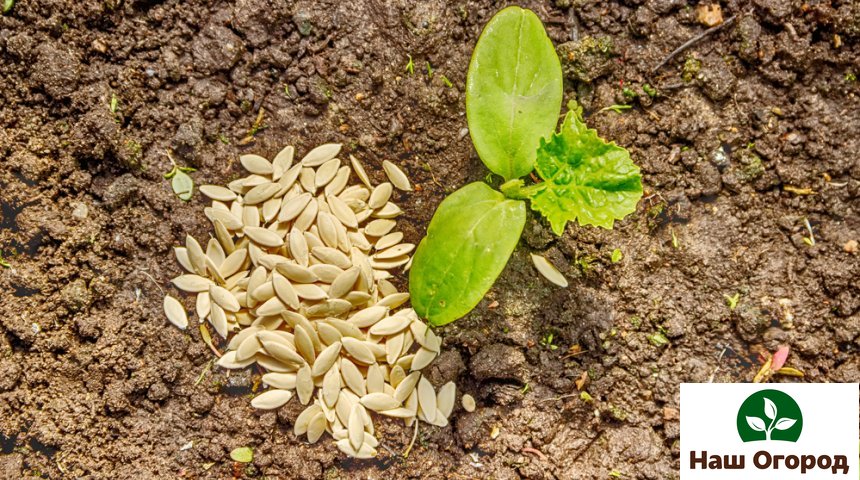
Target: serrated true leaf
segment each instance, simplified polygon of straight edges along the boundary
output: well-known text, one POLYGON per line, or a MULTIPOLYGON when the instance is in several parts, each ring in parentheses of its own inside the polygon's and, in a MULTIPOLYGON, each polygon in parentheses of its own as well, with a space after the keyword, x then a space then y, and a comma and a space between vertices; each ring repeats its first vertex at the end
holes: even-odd
POLYGON ((524 202, 508 199, 485 184, 476 182, 459 189, 441 203, 430 222, 426 236, 419 245, 413 258, 409 281, 412 305, 416 312, 434 325, 444 325, 464 316, 478 303, 504 268, 521 235, 526 216, 524 202))
POLYGON ((501 10, 486 25, 473 51, 466 82, 466 111, 471 137, 481 159, 490 170, 508 180, 526 175, 533 170, 536 150, 541 139, 551 133, 557 123, 557 116, 561 107, 563 88, 562 74, 558 56, 539 18, 531 11, 514 6, 501 10))
POLYGON ((642 194, 640 169, 631 160, 628 151, 612 142, 607 142, 600 138, 595 130, 589 129, 573 107, 567 114, 560 129, 547 140, 542 140, 537 153, 536 170, 544 181, 531 196, 532 208, 540 212, 549 220, 554 232, 559 235, 563 233, 566 222, 575 220, 581 225, 592 225, 611 229, 614 222, 635 211, 636 205, 642 194))

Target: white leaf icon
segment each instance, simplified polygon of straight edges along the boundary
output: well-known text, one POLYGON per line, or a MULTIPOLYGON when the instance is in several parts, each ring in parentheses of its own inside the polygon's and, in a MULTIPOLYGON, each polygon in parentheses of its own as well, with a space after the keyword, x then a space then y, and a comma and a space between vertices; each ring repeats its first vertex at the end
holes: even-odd
POLYGON ((747 423, 753 430, 761 432, 766 430, 765 424, 763 420, 757 417, 746 416, 747 423))
POLYGON ((776 418, 777 413, 777 409, 774 403, 768 398, 764 397, 764 410, 765 414, 768 418, 772 420, 776 418))
POLYGON ((774 427, 777 430, 788 430, 796 423, 796 419, 782 418, 777 421, 774 427))

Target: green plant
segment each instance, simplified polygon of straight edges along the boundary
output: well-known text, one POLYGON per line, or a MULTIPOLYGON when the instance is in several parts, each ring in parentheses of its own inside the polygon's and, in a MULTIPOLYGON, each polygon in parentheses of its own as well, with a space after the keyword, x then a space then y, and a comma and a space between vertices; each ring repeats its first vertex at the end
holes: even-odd
POLYGON ((642 194, 640 171, 624 148, 600 138, 595 130, 586 128, 580 108, 572 101, 559 129, 555 131, 562 102, 563 84, 560 62, 539 18, 531 11, 516 6, 499 11, 484 28, 473 53, 466 81, 466 112, 471 138, 480 158, 490 171, 505 178, 500 192, 481 182, 471 183, 454 192, 440 204, 414 256, 410 276, 410 289, 413 308, 433 325, 447 324, 465 315, 480 301, 502 271, 519 240, 526 220, 526 199, 532 208, 546 217, 555 233, 561 236, 567 222, 575 220, 580 224, 612 228, 615 221, 633 212, 642 194), (521 177, 528 176, 534 169, 542 181, 527 184, 521 177))
POLYGON ((186 201, 190 200, 193 194, 194 183, 192 178, 187 174, 196 170, 195 168, 182 166, 178 166, 171 155, 168 151, 168 157, 171 162, 172 166, 171 170, 163 175, 165 179, 171 180, 171 185, 174 192, 181 200, 186 201))

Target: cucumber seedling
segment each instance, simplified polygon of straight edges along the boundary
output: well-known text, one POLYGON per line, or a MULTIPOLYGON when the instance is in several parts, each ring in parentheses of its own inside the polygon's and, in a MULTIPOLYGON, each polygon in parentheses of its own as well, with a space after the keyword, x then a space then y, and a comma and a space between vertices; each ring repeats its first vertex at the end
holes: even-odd
POLYGON ((555 234, 561 235, 568 221, 611 229, 615 221, 633 212, 642 194, 640 171, 624 148, 602 139, 584 123, 581 110, 572 101, 559 129, 555 132, 563 95, 563 80, 559 58, 539 18, 530 10, 510 6, 497 13, 485 27, 474 49, 466 80, 466 111, 470 134, 477 153, 489 170, 506 179, 499 192, 482 182, 470 183, 451 194, 438 207, 414 256, 409 278, 412 306, 433 325, 444 325, 464 316, 477 305, 502 271, 519 240, 526 221, 526 202, 548 220, 555 234), (520 177, 527 177, 534 170, 543 181, 528 184, 520 177))

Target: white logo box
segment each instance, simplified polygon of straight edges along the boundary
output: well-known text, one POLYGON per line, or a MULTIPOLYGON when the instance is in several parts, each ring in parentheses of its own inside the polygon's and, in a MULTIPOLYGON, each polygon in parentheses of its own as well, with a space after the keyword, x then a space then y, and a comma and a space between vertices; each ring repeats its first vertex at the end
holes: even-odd
POLYGON ((801 479, 810 480, 846 478, 855 479, 860 475, 858 468, 860 449, 860 410, 860 384, 726 384, 710 383, 706 384, 682 384, 680 412, 681 426, 681 479, 686 480, 746 479, 751 480, 786 480, 801 479), (742 403, 753 393, 768 389, 781 391, 793 397, 803 413, 803 429, 797 442, 775 441, 742 442, 737 427, 737 415, 742 403), (720 469, 702 468, 701 461, 691 465, 691 452, 695 452, 695 458, 702 458, 705 451, 708 464, 715 457, 734 456, 734 464, 743 455, 744 469, 720 469), (828 463, 822 456, 829 456, 833 465, 838 455, 844 457, 844 463, 839 469, 818 467, 828 463), (768 460, 762 451, 771 457, 767 469, 755 466, 756 455, 761 465, 768 460), (811 458, 817 459, 815 468, 808 468, 811 458), (774 460, 779 460, 775 469, 774 460), (804 461, 807 468, 802 467, 804 461))

